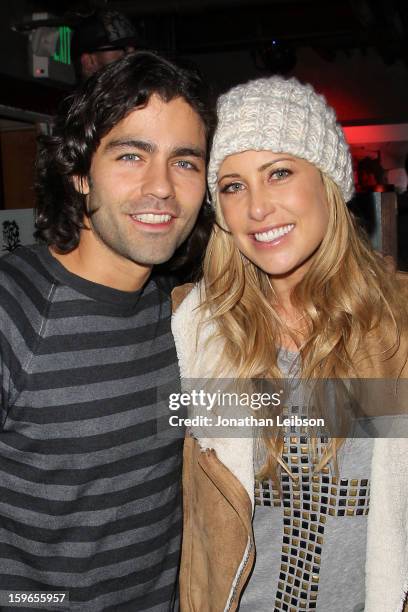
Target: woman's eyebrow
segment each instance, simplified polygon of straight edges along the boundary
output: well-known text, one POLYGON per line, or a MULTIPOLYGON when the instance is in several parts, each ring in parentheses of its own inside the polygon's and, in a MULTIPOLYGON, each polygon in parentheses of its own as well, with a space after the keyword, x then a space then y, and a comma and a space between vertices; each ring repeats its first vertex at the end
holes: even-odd
POLYGON ((225 174, 218 179, 218 183, 222 181, 225 178, 239 178, 240 176, 240 174, 236 173, 231 173, 229 174, 225 174))
MULTIPOLYGON (((294 161, 293 158, 287 157, 284 157, 269 161, 263 164, 259 167, 257 169, 258 172, 262 172, 270 166, 283 161, 294 161)), ((218 180, 218 182, 220 182, 225 178, 239 178, 241 175, 238 173, 229 173, 221 176, 218 180)))
POLYGON ((272 165, 284 161, 293 161, 293 159, 288 157, 281 157, 283 158, 279 158, 272 161, 267 162, 263 164, 259 167, 257 169, 258 172, 262 172, 263 171, 272 165))

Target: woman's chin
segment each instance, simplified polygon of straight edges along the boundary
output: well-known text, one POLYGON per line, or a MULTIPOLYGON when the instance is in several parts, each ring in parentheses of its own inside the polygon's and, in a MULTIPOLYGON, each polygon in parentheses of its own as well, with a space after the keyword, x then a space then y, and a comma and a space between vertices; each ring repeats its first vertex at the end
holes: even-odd
POLYGON ((292 261, 270 261, 272 260, 266 261, 262 258, 256 258, 250 259, 247 257, 249 260, 261 270, 269 275, 269 276, 274 277, 274 276, 281 277, 289 275, 297 269, 298 265, 292 261))

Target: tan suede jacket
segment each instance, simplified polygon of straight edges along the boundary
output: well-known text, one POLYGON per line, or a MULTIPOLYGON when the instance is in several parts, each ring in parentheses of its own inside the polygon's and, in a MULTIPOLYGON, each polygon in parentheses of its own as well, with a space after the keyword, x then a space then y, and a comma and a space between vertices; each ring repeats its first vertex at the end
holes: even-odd
POLYGON ((250 499, 242 485, 218 459, 214 450, 202 451, 197 441, 189 436, 185 442, 184 452, 183 489, 184 524, 182 558, 180 577, 180 599, 182 611, 209 612, 219 612, 223 610, 236 611, 241 591, 253 566, 255 551, 252 526, 252 507, 250 499))
MULTIPOLYGON (((185 441, 183 479, 184 509, 184 527, 180 581, 180 603, 182 612, 220 612, 237 610, 241 593, 253 567, 255 556, 255 549, 252 525, 253 507, 253 485, 252 440, 197 438, 188 436, 185 441)), ((404 438, 388 439, 375 440, 373 457, 371 497, 368 530, 366 578, 366 612, 408 612, 408 604, 404 607, 408 586, 408 440, 404 438)), ((211 323, 201 328, 198 344, 196 335, 201 315, 196 307, 200 301, 199 288, 190 286, 179 287, 172 293, 175 307, 187 296, 173 318, 173 329, 182 377, 210 377, 214 354, 206 348, 205 339, 214 333, 211 323)), ((408 378, 408 348, 405 340, 396 355, 384 355, 372 345, 362 355, 360 374, 362 378, 395 378, 396 374, 408 378)), ((211 351, 222 350, 222 345, 212 344, 211 351)))

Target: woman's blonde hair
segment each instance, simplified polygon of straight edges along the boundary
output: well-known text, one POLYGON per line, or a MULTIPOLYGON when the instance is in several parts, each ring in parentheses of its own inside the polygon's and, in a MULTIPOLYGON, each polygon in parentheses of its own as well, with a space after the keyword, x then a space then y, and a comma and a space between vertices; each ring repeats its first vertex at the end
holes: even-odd
MULTIPOLYGON (((305 380, 353 377, 357 375, 355 357, 367 334, 378 326, 385 318, 391 322, 383 350, 397 350, 404 313, 394 277, 390 272, 382 256, 373 251, 348 210, 340 191, 332 179, 322 174, 329 211, 328 227, 324 238, 314 257, 313 262, 304 277, 292 292, 291 299, 307 330, 305 334, 296 334, 285 326, 275 307, 278 303, 267 273, 243 257, 228 230, 218 201, 216 207, 216 224, 213 229, 204 261, 205 300, 202 306, 216 323, 224 348, 219 370, 222 376, 222 363, 228 363, 238 378, 282 378, 278 363, 278 350, 283 336, 291 336, 300 351, 300 369, 296 376, 305 380)), ((281 458, 283 443, 277 431, 271 431, 265 440, 269 454, 260 476, 276 475, 277 462, 284 467, 281 458)), ((328 452, 319 464, 320 469, 331 457, 336 462, 336 451, 342 439, 333 438, 328 452)))

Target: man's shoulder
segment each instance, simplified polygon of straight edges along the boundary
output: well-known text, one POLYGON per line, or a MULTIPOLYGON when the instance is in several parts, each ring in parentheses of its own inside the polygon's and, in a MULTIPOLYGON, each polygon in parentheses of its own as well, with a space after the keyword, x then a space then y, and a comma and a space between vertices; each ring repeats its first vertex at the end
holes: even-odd
POLYGON ((0 258, 0 289, 4 294, 6 293, 17 298, 20 302, 24 297, 40 291, 42 294, 52 282, 52 278, 42 264, 39 255, 38 247, 34 246, 27 247, 19 247, 15 251, 0 258))
POLYGON ((10 274, 14 270, 19 270, 24 262, 37 262, 39 259, 39 245, 31 245, 29 246, 21 246, 9 253, 0 256, 0 273, 5 274, 10 274))

